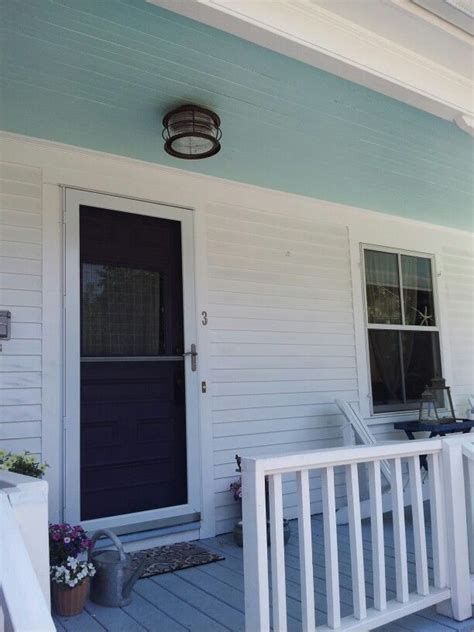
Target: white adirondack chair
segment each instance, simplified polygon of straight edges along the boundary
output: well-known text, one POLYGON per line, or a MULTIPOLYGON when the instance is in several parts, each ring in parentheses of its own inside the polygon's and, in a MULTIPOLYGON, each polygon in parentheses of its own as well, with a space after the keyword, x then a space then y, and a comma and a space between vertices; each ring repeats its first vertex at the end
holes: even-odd
MULTIPOLYGON (((377 445, 377 440, 364 420, 351 404, 342 400, 336 400, 336 404, 346 418, 346 425, 343 432, 346 444, 352 444, 351 435, 355 437, 357 443, 365 445, 377 445)), ((391 492, 391 470, 387 461, 381 461, 381 471, 383 476, 388 484, 387 488, 382 495, 382 505, 384 514, 392 509, 391 492)), ((348 524, 349 516, 347 507, 340 507, 336 513, 336 519, 338 524, 348 524)), ((370 499, 360 501, 361 519, 370 517, 370 499)), ((411 504, 410 491, 405 484, 404 497, 405 506, 411 504)), ((429 490, 426 484, 426 477, 423 477, 423 499, 426 500, 429 496, 429 490)), ((388 442, 384 441, 383 443, 392 443, 392 441, 388 442)))
POLYGON ((468 401, 469 407, 467 412, 469 418, 474 419, 474 395, 468 397, 468 401))

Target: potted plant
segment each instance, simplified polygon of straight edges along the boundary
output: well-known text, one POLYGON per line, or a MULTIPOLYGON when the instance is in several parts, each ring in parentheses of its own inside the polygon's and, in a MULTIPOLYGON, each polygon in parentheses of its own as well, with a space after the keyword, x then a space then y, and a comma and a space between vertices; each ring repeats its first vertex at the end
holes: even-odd
POLYGON ((0 450, 0 469, 7 470, 15 473, 33 477, 36 478, 42 478, 49 464, 38 462, 34 455, 26 451, 22 454, 13 454, 4 450, 0 450))
POLYGON ((80 614, 83 610, 88 593, 90 577, 94 576, 96 571, 94 565, 86 561, 82 561, 70 555, 63 563, 50 566, 50 572, 52 591, 51 591, 54 608, 58 615, 67 617, 80 614))
POLYGON ((88 594, 89 580, 95 573, 95 567, 90 563, 77 558, 88 551, 92 543, 83 528, 79 525, 73 526, 67 523, 51 524, 49 530, 51 591, 53 604, 57 613, 62 616, 71 616, 79 614, 83 609, 88 594))
MULTIPOLYGON (((242 498, 242 479, 240 477, 230 484, 230 490, 232 493, 235 501, 239 502, 241 508, 242 498)), ((243 534, 242 518, 235 524, 233 532, 234 540, 239 547, 243 547, 243 534)), ((291 529, 289 520, 283 518, 283 527, 284 543, 287 544, 291 535, 291 529)), ((265 479, 265 488, 266 510, 267 516, 269 515, 269 500, 268 479, 265 479)), ((270 520, 267 518, 267 543, 270 544, 270 520)), ((237 471, 241 472, 240 465, 240 458, 236 454, 236 459, 238 467, 237 471)), ((240 512, 242 516, 242 509, 240 512)))

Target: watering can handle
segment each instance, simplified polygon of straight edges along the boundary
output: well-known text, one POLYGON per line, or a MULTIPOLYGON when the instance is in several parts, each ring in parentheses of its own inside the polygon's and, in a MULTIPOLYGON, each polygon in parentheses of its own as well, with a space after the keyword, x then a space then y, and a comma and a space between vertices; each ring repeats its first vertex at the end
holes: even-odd
POLYGON ((122 544, 120 540, 115 533, 108 529, 101 529, 96 531, 93 535, 91 539, 91 546, 89 550, 88 556, 88 560, 90 563, 91 559, 92 551, 95 546, 96 542, 102 537, 106 537, 111 539, 115 545, 119 552, 121 562, 122 561, 126 561, 127 557, 122 544))

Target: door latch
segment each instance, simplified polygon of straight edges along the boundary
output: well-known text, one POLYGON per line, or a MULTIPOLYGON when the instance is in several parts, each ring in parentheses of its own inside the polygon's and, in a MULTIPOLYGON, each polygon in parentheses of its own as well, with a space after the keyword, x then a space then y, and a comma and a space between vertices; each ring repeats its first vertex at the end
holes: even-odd
POLYGON ((185 359, 186 356, 191 356, 191 369, 193 372, 197 370, 197 359, 198 353, 196 350, 196 344, 191 344, 191 350, 182 354, 182 355, 185 359))

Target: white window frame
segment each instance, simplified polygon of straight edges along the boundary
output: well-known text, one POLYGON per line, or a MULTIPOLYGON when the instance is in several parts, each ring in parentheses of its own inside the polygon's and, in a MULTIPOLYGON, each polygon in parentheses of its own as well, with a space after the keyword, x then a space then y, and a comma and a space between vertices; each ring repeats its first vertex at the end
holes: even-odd
POLYGON ((440 308, 437 284, 436 259, 435 255, 401 248, 388 247, 374 244, 360 244, 360 250, 361 274, 362 288, 365 348, 369 394, 369 408, 371 417, 396 416, 413 413, 417 409, 406 407, 391 411, 374 411, 370 361, 369 330, 380 330, 438 332, 438 340, 441 373, 444 377, 444 364, 440 322, 440 308), (368 312, 365 255, 365 251, 384 252, 397 255, 401 306, 401 312, 402 324, 369 323, 368 312), (433 300, 435 319, 435 326, 405 325, 405 312, 403 300, 403 282, 401 266, 401 255, 430 259, 433 293, 433 300))

